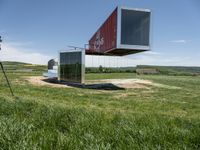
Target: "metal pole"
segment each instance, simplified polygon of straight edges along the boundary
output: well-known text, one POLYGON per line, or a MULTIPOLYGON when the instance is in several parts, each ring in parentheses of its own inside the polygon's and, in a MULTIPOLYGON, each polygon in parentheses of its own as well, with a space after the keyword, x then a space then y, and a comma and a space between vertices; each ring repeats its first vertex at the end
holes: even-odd
POLYGON ((2 62, 0 62, 0 65, 5 78, 7 82, 9 88, 12 95, 13 97, 14 95, 14 94, 9 81, 4 69, 2 62))
MULTIPOLYGON (((0 65, 5 78, 7 82, 9 88, 12 95, 13 97, 14 95, 14 94, 11 86, 5 71, 3 65, 1 61, 0 60, 0 65)), ((0 37, 0 44, 2 42, 1 35, 0 37)), ((1 49, 1 44, 0 46, 0 51, 1 49)))

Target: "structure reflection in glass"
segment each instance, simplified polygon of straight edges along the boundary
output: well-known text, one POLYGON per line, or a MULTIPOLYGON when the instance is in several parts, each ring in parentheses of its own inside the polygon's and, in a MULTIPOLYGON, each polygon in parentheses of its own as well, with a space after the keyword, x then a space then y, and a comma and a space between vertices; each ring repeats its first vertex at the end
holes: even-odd
POLYGON ((85 64, 84 53, 86 53, 82 50, 72 50, 68 51, 63 51, 59 53, 59 74, 58 76, 60 81, 63 81, 73 83, 84 83, 85 68, 85 64))

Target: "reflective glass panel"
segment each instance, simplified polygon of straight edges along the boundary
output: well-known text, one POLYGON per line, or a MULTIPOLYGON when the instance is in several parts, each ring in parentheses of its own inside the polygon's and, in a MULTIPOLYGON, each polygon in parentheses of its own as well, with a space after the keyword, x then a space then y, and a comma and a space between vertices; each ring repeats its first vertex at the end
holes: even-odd
POLYGON ((138 11, 132 10, 128 10, 122 9, 121 22, 121 44, 132 45, 149 46, 149 41, 150 23, 150 12, 138 11))
POLYGON ((61 52, 60 55, 60 80, 63 81, 69 82, 82 83, 82 68, 84 64, 82 62, 82 52, 80 51, 76 51, 78 52, 61 52))

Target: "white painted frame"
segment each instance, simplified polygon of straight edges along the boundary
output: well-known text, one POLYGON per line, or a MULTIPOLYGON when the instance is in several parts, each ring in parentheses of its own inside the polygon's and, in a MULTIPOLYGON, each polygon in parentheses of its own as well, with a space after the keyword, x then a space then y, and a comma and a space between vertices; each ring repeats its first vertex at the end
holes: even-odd
POLYGON ((136 8, 132 8, 120 6, 118 6, 117 11, 117 49, 127 49, 142 50, 151 50, 151 25, 152 27, 151 22, 151 10, 147 9, 136 8), (126 10, 142 11, 143 12, 150 12, 150 29, 149 33, 150 31, 149 36, 149 46, 135 45, 133 45, 121 44, 121 21, 122 11, 123 9, 126 10))

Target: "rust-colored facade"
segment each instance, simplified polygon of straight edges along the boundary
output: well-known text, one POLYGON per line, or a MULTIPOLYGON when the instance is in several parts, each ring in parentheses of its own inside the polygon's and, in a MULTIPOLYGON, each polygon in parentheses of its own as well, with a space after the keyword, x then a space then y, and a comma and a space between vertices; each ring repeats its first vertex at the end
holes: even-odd
POLYGON ((89 43, 89 49, 91 53, 100 53, 98 54, 104 53, 108 50, 113 49, 117 46, 117 7, 109 17, 99 29, 93 36, 90 40, 89 43))

